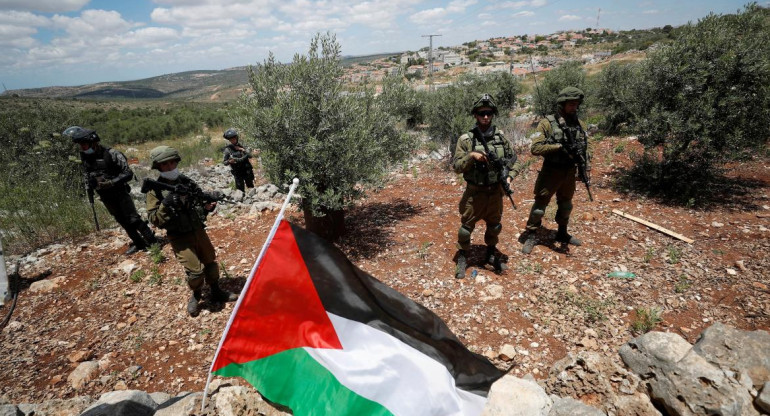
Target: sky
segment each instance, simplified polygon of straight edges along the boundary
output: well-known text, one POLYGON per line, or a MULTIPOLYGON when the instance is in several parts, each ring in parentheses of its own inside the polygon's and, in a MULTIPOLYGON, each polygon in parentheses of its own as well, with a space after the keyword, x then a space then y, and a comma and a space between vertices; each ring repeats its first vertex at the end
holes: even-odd
MULTIPOLYGON (((483 1, 475 0, 435 1, 431 0, 0 0, 0 81, 7 90, 53 86, 70 86, 103 82, 132 80, 191 70, 222 69, 262 63, 271 51, 280 62, 290 62, 295 53, 305 54, 315 33, 335 33, 344 55, 364 55, 418 50, 429 45, 428 35, 433 35, 433 48, 454 46, 474 40, 526 34, 548 34, 563 30, 579 30, 598 27, 615 30, 638 29, 694 23, 711 13, 728 14, 741 10, 748 0, 600 0, 596 1, 566 0, 483 1)), ((761 6, 770 7, 770 0, 759 0, 761 6)))

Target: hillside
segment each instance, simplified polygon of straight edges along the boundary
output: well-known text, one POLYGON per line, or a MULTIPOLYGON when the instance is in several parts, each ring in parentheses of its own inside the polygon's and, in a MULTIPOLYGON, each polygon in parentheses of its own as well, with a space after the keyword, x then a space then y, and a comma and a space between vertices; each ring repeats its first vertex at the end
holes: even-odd
MULTIPOLYGON (((139 80, 116 82, 106 82, 68 87, 57 86, 51 87, 9 90, 0 95, 10 96, 15 95, 28 98, 72 98, 95 99, 185 99, 219 101, 232 101, 248 85, 247 67, 236 67, 220 70, 199 70, 168 74, 139 80)), ((363 62, 368 62, 386 57, 393 54, 379 54, 363 56, 346 56, 341 59, 341 65, 348 66, 363 62)))
MULTIPOLYGON (((693 343, 703 329, 718 321, 746 330, 770 329, 770 257, 770 172, 767 159, 755 159, 731 167, 723 198, 707 206, 683 207, 669 206, 613 188, 619 169, 629 165, 628 153, 640 145, 632 138, 606 138, 595 147, 593 204, 579 183, 571 229, 585 244, 568 250, 552 245, 537 245, 530 256, 521 255, 517 236, 523 229, 531 203, 531 193, 540 162, 533 163, 514 184, 518 211, 506 205, 499 249, 507 256, 508 269, 499 276, 481 265, 483 224, 476 229, 467 278, 453 279, 455 240, 460 217, 455 210, 464 187, 442 162, 424 161, 394 173, 385 187, 359 203, 347 214, 348 235, 338 244, 356 265, 439 314, 470 349, 490 357, 501 369, 512 365, 496 357, 505 343, 516 347, 513 375, 545 378, 551 365, 569 352, 592 350, 618 361, 617 349, 636 334, 632 329, 640 309, 658 308, 664 321, 655 330, 675 332, 693 343), (696 240, 691 245, 611 213, 615 209, 643 218, 696 240), (632 279, 607 276, 616 269, 635 273, 632 279), (470 278, 472 268, 479 274, 470 278)), ((207 305, 199 318, 188 318, 184 308, 189 292, 183 283, 184 275, 169 246, 162 247, 167 260, 156 266, 148 254, 122 255, 128 241, 120 230, 109 229, 73 244, 59 244, 42 249, 24 259, 22 289, 12 320, 0 333, 4 353, 0 357, 0 397, 13 403, 91 395, 123 388, 165 392, 202 391, 217 343, 234 304, 207 305), (75 390, 66 379, 81 361, 102 360, 95 378, 75 390), (48 288, 29 290, 33 282, 46 283, 48 288), (143 270, 143 279, 132 279, 133 269, 143 270)), ((214 215, 208 228, 225 271, 224 287, 240 290, 275 218, 276 211, 253 216, 243 215, 214 215)), ((554 232, 552 201, 544 225, 554 232)), ((301 213, 288 213, 291 222, 303 224, 301 213)))

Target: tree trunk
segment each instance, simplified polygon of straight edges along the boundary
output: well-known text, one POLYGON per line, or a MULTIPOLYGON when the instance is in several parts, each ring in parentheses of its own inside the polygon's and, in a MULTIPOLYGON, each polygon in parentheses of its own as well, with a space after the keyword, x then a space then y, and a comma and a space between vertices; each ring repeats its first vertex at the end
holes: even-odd
POLYGON ((330 241, 335 241, 345 233, 344 210, 331 210, 323 208, 321 211, 325 216, 314 216, 309 206, 303 203, 303 210, 306 227, 309 230, 330 241))

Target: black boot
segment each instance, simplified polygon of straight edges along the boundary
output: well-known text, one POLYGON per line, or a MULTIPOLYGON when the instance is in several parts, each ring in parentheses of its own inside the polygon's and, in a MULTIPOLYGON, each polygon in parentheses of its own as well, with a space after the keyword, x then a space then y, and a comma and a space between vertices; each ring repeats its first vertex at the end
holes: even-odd
POLYGON ((137 228, 137 230, 146 244, 147 247, 154 245, 159 243, 158 239, 147 224, 146 222, 142 221, 137 228))
POLYGON ((497 251, 495 246, 487 246, 485 258, 488 264, 493 265, 494 271, 498 274, 502 272, 504 268, 502 262, 501 254, 497 251))
POLYGON ((466 253, 465 250, 458 250, 456 267, 455 274, 455 278, 459 279, 463 279, 465 276, 465 272, 467 265, 466 253))
POLYGON ((557 233, 555 238, 557 242, 578 246, 582 245, 582 242, 578 239, 570 235, 567 231, 567 225, 559 225, 557 233))
POLYGON ((144 249, 136 245, 137 244, 132 243, 124 253, 126 255, 130 255, 144 249))
POLYGON ((523 241, 522 253, 526 254, 530 254, 537 242, 536 231, 525 231, 520 241, 523 241))
POLYGON ((192 317, 197 317, 200 311, 199 306, 199 302, 202 296, 200 290, 198 290, 193 292, 188 302, 187 309, 188 314, 192 317))
POLYGON ((214 283, 216 284, 211 285, 211 297, 212 301, 219 302, 230 302, 234 301, 238 299, 238 294, 232 293, 228 291, 224 290, 219 287, 218 283, 214 283))
POLYGON ((137 230, 126 226, 125 230, 127 234, 130 238, 132 242, 128 249, 123 253, 126 255, 130 255, 142 250, 146 250, 147 246, 141 236, 137 230))

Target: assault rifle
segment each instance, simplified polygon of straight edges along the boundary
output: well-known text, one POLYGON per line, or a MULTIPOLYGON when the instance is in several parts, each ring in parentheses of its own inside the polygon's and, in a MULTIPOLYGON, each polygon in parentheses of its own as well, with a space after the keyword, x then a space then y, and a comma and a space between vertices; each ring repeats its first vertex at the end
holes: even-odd
POLYGON ((569 155, 576 161, 578 172, 578 177, 584 184, 588 193, 589 201, 593 202, 593 199, 590 187, 591 186, 589 173, 588 172, 588 164, 586 155, 587 149, 587 142, 582 143, 578 143, 573 135, 569 134, 567 129, 563 129, 565 134, 564 134, 567 139, 563 146, 569 155))
POLYGON ((142 183, 141 192, 146 194, 148 192, 152 190, 166 190, 177 194, 182 197, 186 197, 194 202, 198 202, 202 205, 214 202, 236 203, 227 197, 220 191, 206 192, 198 187, 193 187, 182 183, 173 185, 157 181, 149 178, 145 178, 142 183))
POLYGON ((489 161, 498 172, 498 181, 502 187, 504 192, 509 199, 514 209, 518 209, 517 208, 514 201, 512 197, 513 191, 510 186, 507 180, 510 171, 502 159, 497 156, 494 152, 487 152, 487 158, 489 161))

